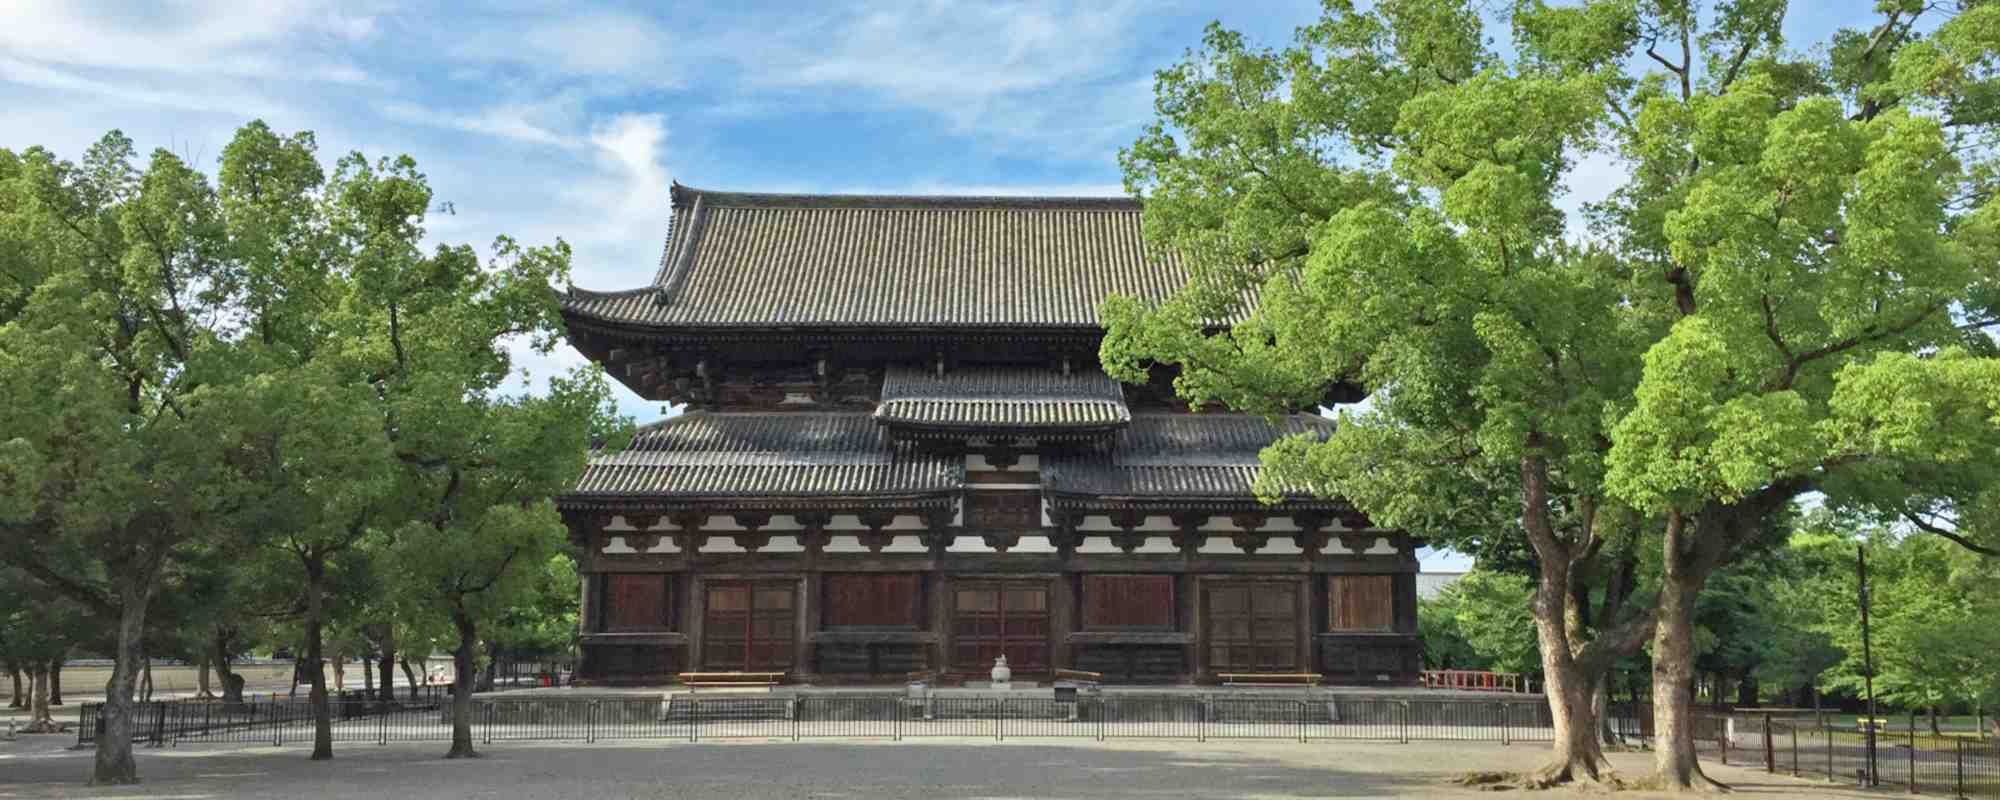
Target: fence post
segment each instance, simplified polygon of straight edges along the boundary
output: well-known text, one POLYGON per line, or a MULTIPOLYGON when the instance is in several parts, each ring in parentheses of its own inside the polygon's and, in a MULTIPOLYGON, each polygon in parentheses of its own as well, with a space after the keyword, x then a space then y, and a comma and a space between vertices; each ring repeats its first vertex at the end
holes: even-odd
POLYGON ((1101 694, 1095 698, 1094 703, 1098 718, 1097 723, 1097 741, 1102 742, 1106 740, 1106 733, 1107 719, 1110 714, 1110 708, 1101 694))
POLYGON ((1793 777, 1798 777, 1800 773, 1797 730, 1796 724, 1793 724, 1790 729, 1790 740, 1792 760, 1792 773, 1793 777))
POLYGON ((1728 756, 1733 737, 1733 718, 1726 717, 1721 720, 1722 724, 1718 726, 1720 742, 1721 763, 1725 766, 1729 764, 1728 756))
POLYGON ((483 705, 484 711, 484 723, 485 734, 483 738, 483 743, 487 744, 491 744, 493 740, 494 714, 494 707, 492 703, 488 702, 483 705))
POLYGON ((1399 740, 1401 744, 1408 744, 1410 740, 1409 731, 1410 701, 1406 700, 1398 702, 1399 734, 1399 740))
POLYGON ((1916 738, 1915 712, 1913 709, 1910 714, 1910 722, 1908 730, 1908 758, 1907 789, 1909 793, 1913 794, 1917 793, 1915 764, 1916 738))
POLYGON ((598 701, 593 699, 589 701, 586 706, 586 732, 587 742, 592 743, 596 742, 595 729, 595 724, 598 701))
POLYGON ((1511 731, 1508 717, 1504 703, 1496 703, 1495 706, 1498 710, 1501 724, 1501 743, 1505 746, 1512 744, 1510 735, 1511 731))
POLYGON ((690 742, 699 742, 699 730, 701 718, 701 705, 699 700, 694 697, 691 690, 689 697, 690 725, 690 742))
POLYGON ((1775 761, 1773 735, 1771 728, 1771 716, 1768 712, 1762 715, 1762 734, 1765 764, 1768 775, 1775 772, 1775 761))
POLYGON ((1829 782, 1835 782, 1838 780, 1835 775, 1834 768, 1832 727, 1822 725, 1821 729, 1825 736, 1826 744, 1827 767, 1826 774, 1829 782))
POLYGON ((392 712, 389 704, 384 703, 379 708, 378 715, 378 746, 386 746, 387 742, 387 730, 389 718, 392 712))
POLYGON ((1965 798, 1964 775, 1964 740, 1954 737, 1955 749, 1955 797, 1965 798))
POLYGON ((279 707, 274 699, 271 705, 272 713, 269 715, 273 722, 274 737, 273 746, 282 746, 283 740, 282 736, 284 729, 286 720, 283 714, 277 712, 279 707))
POLYGON ((996 733, 997 741, 1004 741, 1005 736, 1004 730, 1008 709, 1008 700, 1002 697, 998 702, 998 712, 996 715, 996 733))
POLYGON ((1302 743, 1307 742, 1307 717, 1306 712, 1307 704, 1303 701, 1299 701, 1295 703, 1295 714, 1297 722, 1298 741, 1302 743))
POLYGON ((1198 707, 1197 726, 1197 738, 1198 742, 1206 742, 1206 724, 1209 713, 1210 706, 1208 696, 1204 694, 1200 696, 1201 701, 1198 707))
POLYGON ((902 722, 908 711, 909 705, 905 696, 896 699, 894 703, 895 712, 893 718, 892 741, 900 741, 902 722))

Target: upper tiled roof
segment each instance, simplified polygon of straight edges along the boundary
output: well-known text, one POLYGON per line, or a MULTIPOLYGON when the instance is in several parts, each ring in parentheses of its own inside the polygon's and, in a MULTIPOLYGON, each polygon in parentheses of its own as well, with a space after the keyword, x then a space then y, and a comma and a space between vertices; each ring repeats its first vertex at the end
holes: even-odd
POLYGON ((986 367, 953 369, 940 376, 925 369, 891 366, 887 371, 875 417, 884 424, 927 428, 1052 430, 1056 429, 1109 428, 1123 425, 1131 419, 1120 385, 1095 368, 1075 371, 1067 375, 1049 368, 986 367))
POLYGON ((930 197, 754 194, 703 191, 674 185, 671 230, 654 287, 607 293, 573 290, 563 302, 570 315, 609 323, 666 327, 1099 327, 1098 305, 1113 293, 1160 300, 1182 286, 1188 275, 1176 258, 1153 259, 1141 240, 1139 202, 1123 198, 930 197))
POLYGON ((726 497, 902 496, 956 491, 963 483, 963 460, 922 454, 887 442, 871 417, 863 413, 712 413, 695 411, 644 428, 627 449, 610 455, 594 455, 571 496, 726 497))
MULTIPOLYGON (((1255 496, 1253 486, 1262 472, 1259 451, 1284 435, 1309 434, 1324 438, 1332 433, 1333 423, 1318 416, 1292 415, 1273 423, 1260 416, 1233 414, 1136 414, 1109 453, 1047 459, 1040 472, 1044 489, 1058 494, 1116 497, 1246 500, 1255 496)), ((1285 487, 1284 495, 1306 499, 1312 495, 1307 487, 1285 487)))

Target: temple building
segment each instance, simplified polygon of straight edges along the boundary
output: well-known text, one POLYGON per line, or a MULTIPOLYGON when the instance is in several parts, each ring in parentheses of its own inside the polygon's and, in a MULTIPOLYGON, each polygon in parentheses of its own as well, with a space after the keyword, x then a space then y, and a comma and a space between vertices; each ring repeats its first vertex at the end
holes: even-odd
MULTIPOLYGON (((1142 243, 1140 204, 1130 199, 781 195, 705 191, 675 185, 665 250, 653 285, 618 292, 571 291, 562 302, 572 344, 641 396, 683 411, 642 429, 627 449, 595 454, 575 490, 559 498, 584 574, 580 679, 603 683, 672 683, 681 672, 774 672, 797 684, 892 682, 923 672, 947 683, 984 677, 1003 654, 1018 680, 1045 679, 1059 668, 1102 672, 1106 683, 1212 683, 1243 674, 1314 673, 1335 684, 1409 684, 1417 677, 1415 541, 1403 531, 1381 529, 1346 504, 1293 487, 1274 505, 1254 496, 1260 450, 1283 435, 1326 437, 1333 424, 1310 409, 1279 419, 1190 408, 1173 396, 1166 367, 1146 385, 1122 385, 1099 370, 1100 302, 1112 293, 1162 299, 1186 280, 1185 268, 1142 243)), ((1358 400, 1354 387, 1334 386, 1326 404, 1358 400)))

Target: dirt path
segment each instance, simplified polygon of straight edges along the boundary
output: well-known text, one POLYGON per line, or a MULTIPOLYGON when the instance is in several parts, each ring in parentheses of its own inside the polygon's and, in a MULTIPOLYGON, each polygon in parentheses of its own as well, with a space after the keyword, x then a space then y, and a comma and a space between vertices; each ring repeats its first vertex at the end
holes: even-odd
MULTIPOLYGON (((1192 797, 1229 799, 1322 797, 1493 798, 1497 793, 1451 786, 1446 779, 1471 770, 1516 770, 1532 766, 1543 754, 1543 747, 1442 743, 1402 744, 1261 742, 1047 742, 944 739, 930 742, 662 744, 490 745, 478 761, 445 761, 441 744, 342 747, 333 762, 310 762, 301 748, 197 746, 141 751, 142 787, 92 789, 82 785, 91 754, 61 749, 74 739, 25 736, 21 742, 0 745, 0 798, 184 796, 371 798, 375 797, 530 798, 660 797, 665 798, 1151 798, 1192 797)), ((1885 797, 1719 765, 1714 773, 1738 784, 1737 798, 1885 797)), ((1651 762, 1645 753, 1620 753, 1613 759, 1626 774, 1645 774, 1651 762)), ((1564 797, 1587 793, 1555 792, 1520 797, 1564 797)), ((1619 798, 1651 798, 1654 794, 1633 791, 1619 798)))

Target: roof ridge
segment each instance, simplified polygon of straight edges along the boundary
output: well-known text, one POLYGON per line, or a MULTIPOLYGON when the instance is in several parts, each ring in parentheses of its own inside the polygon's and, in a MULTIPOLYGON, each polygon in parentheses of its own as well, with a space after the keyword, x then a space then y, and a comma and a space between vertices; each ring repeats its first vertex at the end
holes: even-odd
POLYGON ((1123 196, 993 195, 835 193, 791 193, 728 191, 699 189, 674 182, 670 188, 672 206, 676 209, 699 202, 715 208, 898 208, 925 209, 1032 208, 1135 212, 1141 210, 1139 199, 1123 196))

